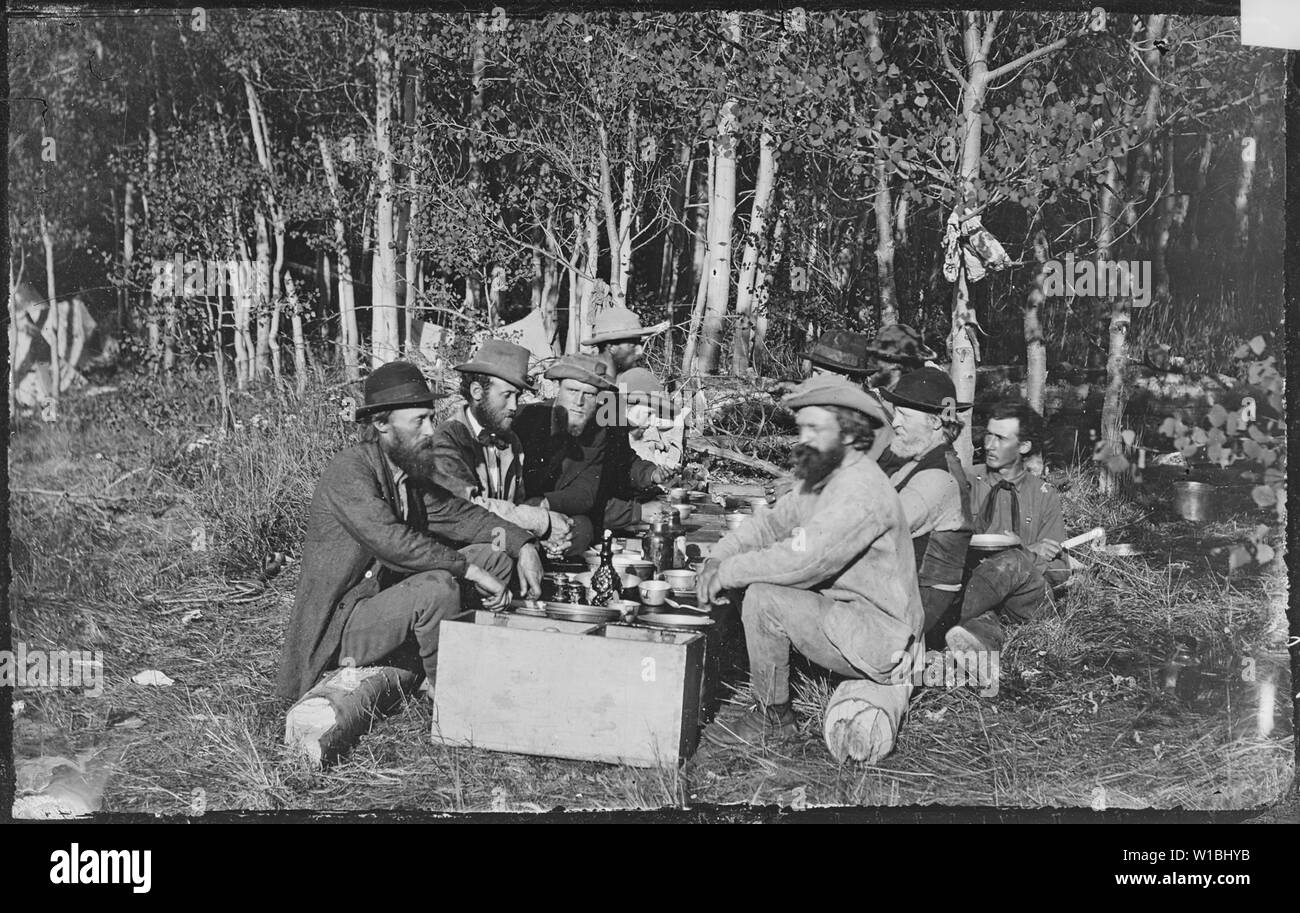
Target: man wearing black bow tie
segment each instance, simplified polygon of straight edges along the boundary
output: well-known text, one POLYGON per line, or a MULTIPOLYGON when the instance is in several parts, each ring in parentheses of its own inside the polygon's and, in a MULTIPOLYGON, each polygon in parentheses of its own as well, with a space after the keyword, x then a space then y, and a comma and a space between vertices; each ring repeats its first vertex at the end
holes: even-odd
POLYGON ((564 551, 571 545, 572 523, 568 516, 543 507, 523 504, 522 447, 512 427, 519 409, 518 396, 534 387, 528 375, 529 350, 502 340, 487 339, 471 361, 455 366, 461 377, 461 393, 466 405, 434 431, 433 452, 438 484, 544 540, 547 551, 564 551))

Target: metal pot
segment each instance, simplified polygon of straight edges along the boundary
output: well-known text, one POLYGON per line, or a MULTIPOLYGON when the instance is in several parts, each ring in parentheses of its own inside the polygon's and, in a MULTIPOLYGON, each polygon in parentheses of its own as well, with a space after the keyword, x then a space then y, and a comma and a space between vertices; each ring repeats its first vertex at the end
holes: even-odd
POLYGON ((1175 494, 1175 506, 1178 512, 1184 519, 1195 522, 1206 522, 1215 518, 1214 502, 1215 486, 1206 483, 1181 481, 1174 484, 1175 494))

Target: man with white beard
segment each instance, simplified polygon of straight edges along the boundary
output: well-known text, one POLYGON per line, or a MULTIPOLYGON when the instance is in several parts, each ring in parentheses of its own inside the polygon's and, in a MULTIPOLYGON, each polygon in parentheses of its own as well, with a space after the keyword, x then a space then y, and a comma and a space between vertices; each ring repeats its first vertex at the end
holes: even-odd
POLYGON ((925 630, 936 647, 943 646, 941 621, 960 593, 968 545, 973 529, 969 503, 970 483, 951 445, 963 427, 957 413, 971 406, 957 403, 954 383, 944 371, 927 367, 901 377, 895 387, 882 395, 894 408, 892 423, 894 436, 889 447, 895 457, 906 461, 891 472, 890 481, 898 491, 911 533, 925 618, 925 630))

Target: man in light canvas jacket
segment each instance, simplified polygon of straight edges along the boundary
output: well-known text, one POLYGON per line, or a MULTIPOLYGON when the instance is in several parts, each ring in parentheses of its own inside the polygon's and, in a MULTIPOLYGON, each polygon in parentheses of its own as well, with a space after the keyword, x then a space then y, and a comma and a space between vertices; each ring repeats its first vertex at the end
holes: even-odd
MULTIPOLYGON (((698 591, 702 606, 719 600, 725 590, 745 589, 742 609, 756 709, 720 717, 705 733, 714 745, 733 746, 792 736, 797 729, 789 694, 789 652, 792 647, 818 664, 857 682, 865 716, 855 727, 869 734, 871 744, 851 753, 857 759, 880 758, 892 748, 911 690, 908 674, 920 641, 923 617, 910 531, 898 495, 869 453, 874 429, 885 425, 885 414, 875 399, 844 378, 821 376, 806 380, 785 402, 796 411, 801 440, 794 453, 798 486, 725 537, 699 572, 698 591)), ((841 758, 845 745, 827 731, 828 747, 841 758)))

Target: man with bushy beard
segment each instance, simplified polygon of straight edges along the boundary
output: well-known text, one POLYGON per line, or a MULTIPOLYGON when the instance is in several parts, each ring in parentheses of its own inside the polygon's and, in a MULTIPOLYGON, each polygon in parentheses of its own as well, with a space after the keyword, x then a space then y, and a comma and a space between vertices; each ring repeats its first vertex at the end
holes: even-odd
POLYGON ((882 394, 894 408, 892 423, 894 434, 890 448, 897 461, 890 471, 890 481, 898 491, 911 532, 925 617, 925 630, 937 648, 943 648, 943 619, 960 594, 967 550, 973 527, 969 503, 970 482, 951 445, 963 428, 957 412, 970 408, 970 404, 958 404, 953 380, 942 370, 926 367, 901 377, 893 389, 882 394))
POLYGON ((457 496, 465 498, 542 539, 547 551, 564 552, 572 543, 572 521, 565 515, 541 505, 524 504, 523 445, 513 429, 521 393, 534 389, 528 374, 530 350, 503 340, 486 339, 472 359, 454 368, 461 374, 461 393, 466 403, 436 429, 432 446, 437 463, 435 481, 457 496))
POLYGON ((304 546, 300 581, 282 655, 277 688, 279 696, 293 701, 309 690, 324 672, 341 665, 397 665, 423 673, 430 689, 436 674, 439 624, 462 610, 462 598, 492 610, 503 608, 510 598, 508 585, 517 566, 522 597, 540 597, 541 564, 533 535, 433 483, 437 465, 433 447, 433 395, 418 367, 401 361, 376 368, 364 383, 364 404, 356 410, 357 420, 366 422, 366 440, 343 450, 328 463, 313 494, 304 546))
POLYGON ((718 746, 750 745, 794 735, 798 728, 791 705, 788 679, 791 646, 814 662, 853 681, 856 712, 843 729, 826 732, 827 743, 836 758, 877 759, 891 751, 912 687, 907 671, 917 659, 923 615, 909 530, 898 496, 875 461, 868 456, 876 429, 884 426, 885 415, 878 402, 857 385, 837 376, 818 376, 801 383, 784 403, 796 413, 800 441, 794 452, 795 488, 723 538, 699 572, 697 593, 702 607, 725 600, 724 591, 744 588, 742 616, 750 662, 751 691, 758 708, 722 714, 705 732, 706 740, 718 746))

